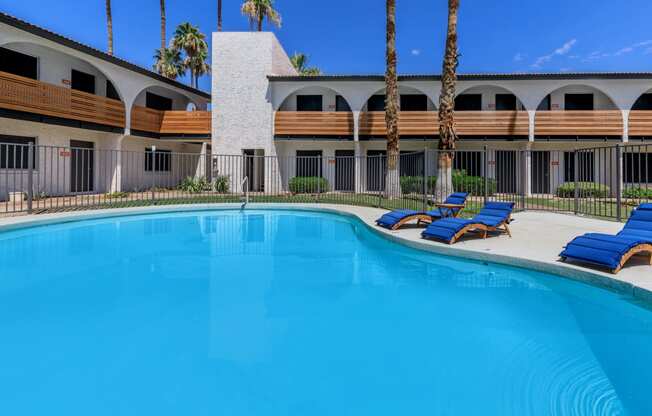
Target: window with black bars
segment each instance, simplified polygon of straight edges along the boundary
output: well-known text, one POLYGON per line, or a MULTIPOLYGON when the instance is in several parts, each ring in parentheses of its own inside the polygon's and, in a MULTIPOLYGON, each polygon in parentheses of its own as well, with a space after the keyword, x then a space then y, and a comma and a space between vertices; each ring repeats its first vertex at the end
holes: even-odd
POLYGON ((153 167, 155 172, 167 172, 171 171, 171 158, 172 152, 169 150, 160 150, 158 149, 154 152, 151 148, 147 148, 145 154, 145 171, 153 171, 153 167))
MULTIPOLYGON (((6 136, 0 135, 0 169, 13 169, 24 170, 29 169, 29 144, 35 145, 35 138, 29 138, 10 136, 6 136)), ((34 147, 31 162, 31 166, 34 170, 36 167, 36 147, 34 147)))

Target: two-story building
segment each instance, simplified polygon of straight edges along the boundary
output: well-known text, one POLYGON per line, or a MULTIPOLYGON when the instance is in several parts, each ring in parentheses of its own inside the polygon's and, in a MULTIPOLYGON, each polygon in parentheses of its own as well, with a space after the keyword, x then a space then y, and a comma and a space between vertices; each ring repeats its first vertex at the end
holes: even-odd
POLYGON ((175 184, 181 177, 196 174, 197 164, 181 163, 174 159, 177 153, 200 155, 207 151, 211 133, 209 105, 210 95, 123 60, 0 12, 0 200, 6 199, 8 191, 24 191, 26 180, 23 174, 30 167, 36 172, 34 190, 50 195, 126 191, 144 189, 153 184, 175 184), (28 144, 37 145, 35 156, 29 162, 25 149, 28 144))
MULTIPOLYGON (((355 167, 357 181, 339 180, 338 169, 351 170, 350 163, 364 163, 364 159, 355 157, 385 154, 384 79, 383 75, 346 75, 300 76, 294 71, 285 52, 272 33, 214 33, 213 38, 213 98, 222 105, 213 110, 213 150, 219 154, 234 154, 279 156, 278 169, 283 177, 302 176, 326 176, 336 189, 344 191, 377 189, 370 172, 377 167, 369 163, 355 167), (323 163, 319 166, 296 163, 303 156, 323 156, 323 163)), ((572 181, 578 171, 582 181, 601 181, 610 184, 614 175, 604 170, 609 161, 596 161, 593 153, 581 156, 575 169, 574 149, 608 146, 618 143, 645 143, 652 138, 652 73, 522 73, 518 74, 459 74, 456 103, 457 147, 464 152, 455 161, 456 167, 475 175, 483 175, 486 165, 490 176, 514 176, 515 150, 527 150, 528 193, 552 193, 559 183, 572 181), (483 146, 489 147, 488 161, 484 162, 483 146)), ((412 152, 436 148, 438 141, 437 107, 440 91, 440 75, 400 75, 399 80, 400 106, 399 134, 401 152, 412 152)), ((652 157, 639 154, 623 160, 625 171, 635 168, 652 172, 652 157)), ((500 180, 505 192, 515 192, 521 179, 511 177, 500 180)), ((652 173, 635 177, 638 182, 652 182, 652 173)), ((258 170, 269 171, 269 167, 259 166, 258 170)))

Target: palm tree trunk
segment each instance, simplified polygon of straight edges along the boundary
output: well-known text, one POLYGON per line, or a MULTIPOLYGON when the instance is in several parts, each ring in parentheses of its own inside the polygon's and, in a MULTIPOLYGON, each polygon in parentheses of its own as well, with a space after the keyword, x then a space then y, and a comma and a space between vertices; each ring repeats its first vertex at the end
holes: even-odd
POLYGON ((217 29, 218 31, 222 31, 222 0, 218 0, 217 3, 217 29))
POLYGON ((111 0, 105 0, 107 23, 108 44, 108 48, 107 52, 109 55, 113 55, 113 32, 112 19, 111 4, 111 0))
POLYGON ((261 13, 258 18, 257 26, 258 32, 262 32, 263 24, 263 17, 261 13))
POLYGON ((386 7, 387 23, 386 32, 386 74, 385 78, 386 88, 385 118, 387 133, 387 160, 386 187, 385 192, 387 198, 392 198, 399 197, 401 193, 398 164, 399 166, 399 142, 398 119, 398 85, 396 68, 397 62, 395 43, 396 33, 395 10, 395 0, 386 0, 386 7))
POLYGON ((165 0, 160 0, 160 5, 161 19, 160 26, 161 40, 161 50, 163 51, 166 47, 166 19, 165 4, 165 0))
POLYGON ((435 199, 440 201, 453 191, 452 178, 452 163, 454 156, 455 145, 457 138, 455 130, 454 105, 456 92, 456 83, 457 79, 456 72, 458 64, 457 30, 458 14, 460 0, 448 0, 448 25, 442 73, 442 84, 439 105, 439 133, 440 137, 438 146, 439 152, 437 182, 435 199))

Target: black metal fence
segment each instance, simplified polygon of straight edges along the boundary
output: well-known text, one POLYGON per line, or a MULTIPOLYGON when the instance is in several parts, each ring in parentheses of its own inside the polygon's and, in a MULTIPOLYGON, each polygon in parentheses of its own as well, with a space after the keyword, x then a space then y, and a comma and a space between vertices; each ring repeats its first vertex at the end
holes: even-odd
POLYGON ((429 210, 452 191, 470 193, 465 214, 472 215, 488 200, 513 201, 519 210, 539 210, 570 213, 623 220, 641 202, 652 201, 652 145, 623 145, 578 149, 517 150, 484 148, 443 153, 433 150, 402 152, 395 161, 389 160, 383 151, 370 151, 364 156, 355 156, 352 150, 334 150, 330 155, 306 152, 291 156, 267 156, 253 152, 237 156, 175 153, 154 148, 144 152, 119 151, 77 147, 63 147, 0 143, 0 214, 37 213, 76 209, 122 207, 157 204, 250 202, 273 203, 325 203, 359 205, 396 209, 429 210))

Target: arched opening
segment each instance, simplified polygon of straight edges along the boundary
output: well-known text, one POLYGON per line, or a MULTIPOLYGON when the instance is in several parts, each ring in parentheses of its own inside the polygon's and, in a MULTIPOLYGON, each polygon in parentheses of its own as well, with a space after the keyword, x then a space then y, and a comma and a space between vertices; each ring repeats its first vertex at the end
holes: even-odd
POLYGON ((307 86, 294 91, 284 99, 275 114, 275 139, 292 139, 303 138, 308 139, 331 138, 338 138, 344 140, 353 140, 353 116, 350 105, 346 98, 333 89, 320 86, 307 86))
POLYGON ((526 108, 522 102, 513 92, 506 88, 499 86, 487 84, 470 87, 463 90, 458 93, 455 100, 455 111, 525 111, 526 108))
POLYGON ((111 129, 122 130, 125 126, 125 112, 122 93, 111 78, 96 66, 84 60, 44 46, 28 42, 10 42, 0 46, 0 77, 4 83, 8 84, 14 92, 9 103, 9 97, 0 97, 0 107, 6 108, 10 105, 12 110, 69 120, 71 126, 98 129, 111 129))
POLYGON ((652 88, 651 88, 641 94, 634 103, 629 114, 628 125, 629 140, 646 140, 652 138, 652 88))
MULTIPOLYGON (((159 137, 164 132, 165 128, 164 124, 165 120, 166 112, 182 112, 195 111, 198 107, 196 103, 187 96, 171 89, 156 85, 151 85, 144 88, 136 95, 131 110, 131 130, 132 134, 143 136, 159 137)), ((175 124, 181 123, 183 120, 179 117, 175 124)))
POLYGON ((619 110, 613 99, 607 95, 604 91, 592 86, 583 84, 572 84, 559 87, 547 93, 540 101, 536 111, 555 111, 559 110, 570 111, 600 111, 619 110))
MULTIPOLYGON (((403 112, 430 111, 436 111, 437 109, 436 105, 430 97, 422 91, 416 88, 407 86, 399 85, 399 110, 403 112)), ((362 109, 363 112, 384 112, 385 106, 385 89, 383 88, 377 91, 368 98, 362 109)))

